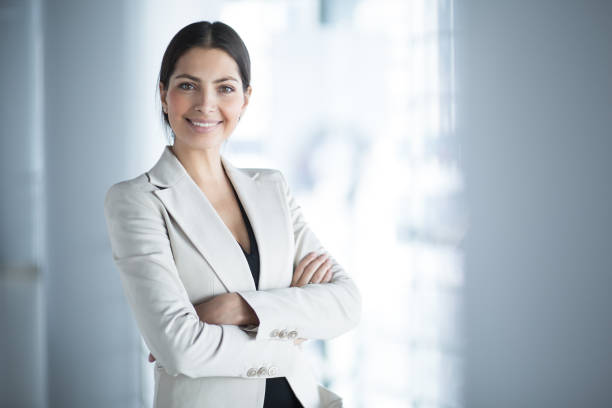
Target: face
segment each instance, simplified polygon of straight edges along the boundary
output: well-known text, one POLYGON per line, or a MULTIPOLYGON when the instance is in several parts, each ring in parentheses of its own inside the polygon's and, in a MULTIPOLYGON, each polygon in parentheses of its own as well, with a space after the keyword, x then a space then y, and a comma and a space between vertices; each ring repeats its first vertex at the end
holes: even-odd
POLYGON ((166 87, 160 83, 161 106, 167 114, 172 129, 175 135, 175 147, 195 149, 220 149, 223 142, 231 135, 247 106, 251 91, 250 87, 244 92, 238 67, 233 58, 223 50, 215 49, 205 49, 196 47, 188 51, 179 58, 166 87))

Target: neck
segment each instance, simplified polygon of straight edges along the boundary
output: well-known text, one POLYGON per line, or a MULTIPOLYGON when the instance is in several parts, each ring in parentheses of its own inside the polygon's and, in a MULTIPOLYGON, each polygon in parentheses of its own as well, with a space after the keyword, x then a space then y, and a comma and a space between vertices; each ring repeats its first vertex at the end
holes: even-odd
POLYGON ((221 184, 225 182, 226 176, 222 165, 220 153, 218 149, 192 149, 175 143, 171 148, 173 152, 192 179, 201 187, 221 184))

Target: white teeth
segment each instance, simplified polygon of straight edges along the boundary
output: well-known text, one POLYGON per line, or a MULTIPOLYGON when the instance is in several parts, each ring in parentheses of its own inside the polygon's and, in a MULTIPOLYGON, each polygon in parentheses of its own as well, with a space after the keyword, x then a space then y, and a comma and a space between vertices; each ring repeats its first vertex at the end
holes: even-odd
POLYGON ((212 127, 217 125, 219 123, 203 123, 191 121, 192 124, 199 127, 203 127, 207 128, 212 127))

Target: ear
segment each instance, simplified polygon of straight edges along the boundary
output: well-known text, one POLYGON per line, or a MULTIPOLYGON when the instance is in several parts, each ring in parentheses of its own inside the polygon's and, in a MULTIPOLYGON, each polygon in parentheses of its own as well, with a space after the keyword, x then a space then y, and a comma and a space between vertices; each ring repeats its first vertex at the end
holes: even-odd
POLYGON ((249 87, 244 91, 244 97, 243 104, 241 110, 241 115, 244 114, 245 111, 249 103, 250 98, 252 91, 252 90, 251 86, 247 86, 249 87))
POLYGON ((166 103, 167 90, 163 83, 160 82, 159 85, 160 98, 162 106, 162 110, 166 113, 167 113, 167 101, 166 103))

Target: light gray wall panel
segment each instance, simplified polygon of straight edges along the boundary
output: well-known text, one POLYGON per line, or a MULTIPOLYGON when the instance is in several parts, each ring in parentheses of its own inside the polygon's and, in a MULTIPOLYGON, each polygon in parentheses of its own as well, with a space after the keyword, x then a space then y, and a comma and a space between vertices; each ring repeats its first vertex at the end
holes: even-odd
POLYGON ((42 118, 40 107, 40 46, 40 4, 36 1, 5 1, 0 4, 0 87, 2 94, 0 101, 0 127, 2 136, 0 151, 0 190, 2 194, 0 201, 0 328, 0 407, 43 407, 45 402, 45 380, 44 329, 42 318, 41 256, 42 210, 41 194, 40 131, 42 118))
POLYGON ((465 170, 471 223, 467 246, 466 269, 466 323, 467 335, 466 408, 612 406, 612 359, 609 348, 612 343, 612 295, 612 215, 612 23, 612 2, 602 1, 466 1, 457 1, 459 36, 458 46, 459 130, 465 146, 465 170))
POLYGON ((127 162, 126 145, 130 136, 126 130, 130 115, 130 80, 125 74, 130 62, 126 44, 130 27, 138 27, 137 15, 127 15, 125 2, 117 0, 93 2, 49 0, 45 7, 45 82, 47 209, 48 227, 47 231, 48 253, 47 303, 49 400, 50 407, 85 407, 138 406, 140 379, 139 371, 140 342, 124 298, 118 274, 111 258, 103 211, 104 195, 111 184, 125 177, 127 162))

